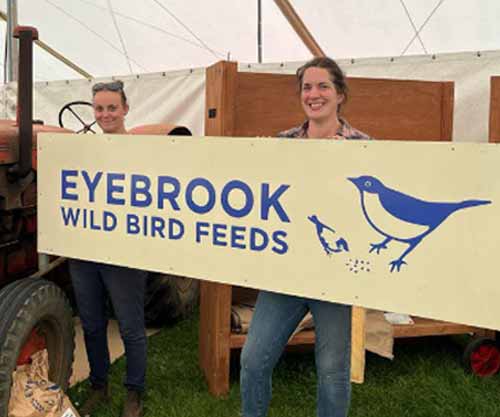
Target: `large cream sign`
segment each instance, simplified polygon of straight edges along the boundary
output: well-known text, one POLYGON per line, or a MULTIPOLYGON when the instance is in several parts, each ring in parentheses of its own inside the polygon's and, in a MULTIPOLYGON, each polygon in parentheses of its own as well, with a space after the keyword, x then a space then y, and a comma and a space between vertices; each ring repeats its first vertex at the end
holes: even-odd
POLYGON ((500 183, 496 175, 500 162, 500 150, 494 145, 396 142, 130 136, 99 136, 44 134, 38 140, 39 252, 103 262, 375 308, 500 329, 500 278, 495 260, 500 241, 500 183))

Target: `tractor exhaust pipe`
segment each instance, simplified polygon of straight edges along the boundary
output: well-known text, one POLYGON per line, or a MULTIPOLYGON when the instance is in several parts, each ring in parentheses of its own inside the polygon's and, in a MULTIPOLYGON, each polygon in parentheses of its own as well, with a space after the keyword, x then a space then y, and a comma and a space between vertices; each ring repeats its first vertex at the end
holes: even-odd
POLYGON ((17 100, 17 124, 19 127, 19 146, 18 163, 11 167, 9 173, 16 178, 23 178, 31 172, 32 168, 33 106, 33 41, 38 39, 38 33, 37 29, 27 26, 17 26, 14 30, 13 37, 19 39, 18 91, 17 100))

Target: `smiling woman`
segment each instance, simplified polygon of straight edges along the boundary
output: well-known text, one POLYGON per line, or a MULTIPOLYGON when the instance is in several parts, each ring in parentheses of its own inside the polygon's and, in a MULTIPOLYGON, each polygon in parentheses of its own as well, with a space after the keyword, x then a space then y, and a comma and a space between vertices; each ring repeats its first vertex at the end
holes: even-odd
MULTIPOLYGON (((243 417, 266 417, 271 397, 271 378, 273 370, 290 337, 308 311, 312 313, 316 330, 316 363, 318 378, 317 413, 318 417, 346 417, 349 409, 350 397, 351 306, 280 294, 262 290, 259 294, 249 331, 241 356, 241 392, 243 417)), ((291 138, 358 139, 369 139, 369 136, 351 127, 338 113, 347 96, 347 87, 345 75, 334 60, 326 57, 319 57, 308 62, 297 71, 301 103, 307 119, 303 125, 278 134, 279 137, 291 138)))
POLYGON ((300 85, 301 95, 301 101, 304 111, 310 122, 309 130, 312 131, 312 137, 316 137, 331 136, 335 135, 340 125, 338 118, 338 114, 342 105, 347 100, 347 87, 343 73, 337 65, 332 65, 331 68, 325 68, 312 66, 299 71, 298 77, 300 85))
POLYGON ((97 83, 92 87, 94 113, 97 123, 104 133, 117 134, 122 134, 127 133, 124 122, 129 109, 126 96, 124 90, 124 86, 122 81, 118 80, 110 83, 97 83))
MULTIPOLYGON (((90 415, 98 404, 109 401, 108 376, 110 361, 107 338, 108 317, 106 311, 106 300, 109 295, 119 327, 126 354, 127 364, 125 383, 128 392, 123 409, 122 417, 141 417, 143 404, 142 398, 145 387, 146 357, 146 339, 144 311, 147 272, 135 269, 75 259, 69 259, 69 267, 78 310, 82 325, 90 370, 91 394, 79 411, 81 416, 90 415)), ((128 109, 128 105, 121 80, 108 83, 99 83, 94 85, 92 89, 94 111, 96 120, 104 133, 119 134, 127 133, 124 122, 128 109)))
POLYGON ((307 119, 301 126, 279 133, 278 137, 299 138, 312 138, 335 139, 341 138, 350 139, 371 139, 368 135, 354 128, 340 115, 342 107, 347 100, 348 88, 345 75, 336 62, 329 57, 319 57, 311 60, 298 69, 296 74, 299 87, 301 104, 307 119))

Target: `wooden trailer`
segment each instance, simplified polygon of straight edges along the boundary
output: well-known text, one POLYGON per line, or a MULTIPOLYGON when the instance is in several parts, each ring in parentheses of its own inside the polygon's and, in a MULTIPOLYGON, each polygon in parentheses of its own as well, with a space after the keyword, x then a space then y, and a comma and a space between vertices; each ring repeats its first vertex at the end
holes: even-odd
MULTIPOLYGON (((453 82, 438 82, 384 79, 349 78, 350 95, 347 104, 343 110, 346 119, 354 126, 376 138, 391 140, 417 140, 450 141, 452 137, 454 90, 453 82)), ((238 72, 236 62, 220 62, 206 70, 206 99, 205 136, 231 136, 235 137, 274 136, 280 131, 303 123, 304 115, 299 102, 295 75, 238 72)), ((225 395, 229 389, 230 356, 232 351, 241 349, 245 341, 245 335, 232 333, 230 323, 231 306, 242 298, 255 297, 258 291, 239 288, 211 282, 201 282, 200 302, 199 361, 207 379, 210 392, 215 395, 225 395)), ((458 324, 413 317, 415 324, 394 326, 394 337, 409 337, 434 335, 472 333, 491 334, 486 331, 458 324)), ((353 310, 352 353, 352 381, 362 383, 364 378, 365 356, 365 309, 356 306, 353 310)), ((299 332, 290 340, 289 345, 314 345, 314 330, 299 332)))

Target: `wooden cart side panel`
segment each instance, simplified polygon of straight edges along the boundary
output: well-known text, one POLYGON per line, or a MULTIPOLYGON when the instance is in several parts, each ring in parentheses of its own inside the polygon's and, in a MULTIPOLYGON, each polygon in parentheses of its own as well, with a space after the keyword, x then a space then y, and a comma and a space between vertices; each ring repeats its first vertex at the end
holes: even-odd
MULTIPOLYGON (((342 111, 348 121, 357 128, 376 138, 395 140, 451 140, 453 124, 453 110, 454 84, 450 82, 439 82, 404 80, 355 78, 348 78, 350 91, 348 100, 342 111)), ((234 114, 234 136, 252 137, 257 136, 274 136, 279 132, 302 123, 305 117, 300 103, 298 86, 294 75, 249 73, 238 73, 234 114)))
POLYGON ((496 143, 500 143, 500 76, 492 76, 490 83, 490 103, 489 126, 489 142, 496 143))
POLYGON ((406 80, 350 78, 349 83, 350 94, 343 113, 348 121, 355 127, 378 139, 395 140, 423 140, 428 141, 451 140, 451 131, 453 112, 453 83, 406 80), (445 83, 450 85, 444 87, 445 83))
POLYGON ((283 75, 252 73, 238 73, 237 85, 238 95, 235 105, 235 136, 251 137, 258 136, 275 136, 279 132, 300 124, 304 121, 304 113, 300 104, 298 89, 294 75, 283 75))

